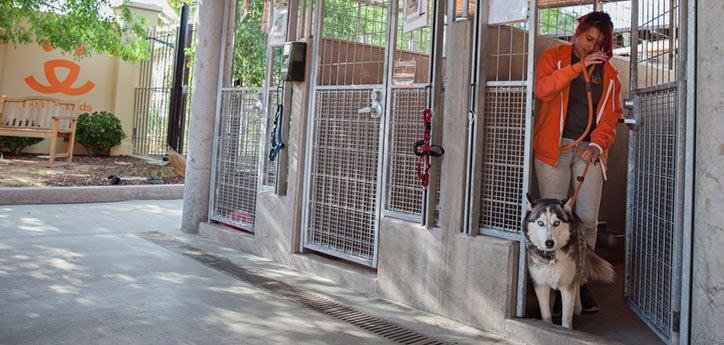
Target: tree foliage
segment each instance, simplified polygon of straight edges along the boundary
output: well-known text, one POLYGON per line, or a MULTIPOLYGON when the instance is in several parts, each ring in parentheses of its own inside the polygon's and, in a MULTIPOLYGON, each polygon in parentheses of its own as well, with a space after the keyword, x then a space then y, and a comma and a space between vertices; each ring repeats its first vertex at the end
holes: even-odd
POLYGON ((263 86, 265 72, 266 70, 266 52, 268 35, 262 31, 262 17, 264 13, 264 6, 265 0, 251 0, 250 5, 244 16, 240 18, 236 25, 235 34, 235 45, 232 78, 239 81, 239 86, 246 87, 259 87, 263 86))
POLYGON ((93 52, 110 54, 132 62, 145 58, 148 53, 148 44, 146 38, 146 19, 131 14, 127 6, 121 6, 114 12, 111 6, 111 0, 1 0, 0 5, 0 41, 16 44, 29 44, 33 43, 54 48, 66 53, 72 54, 77 58, 88 56, 93 52))

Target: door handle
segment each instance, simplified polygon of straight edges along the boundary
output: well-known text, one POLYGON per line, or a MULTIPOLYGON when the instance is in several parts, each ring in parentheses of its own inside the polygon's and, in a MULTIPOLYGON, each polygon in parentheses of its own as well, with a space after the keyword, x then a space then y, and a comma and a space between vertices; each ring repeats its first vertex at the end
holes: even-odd
POLYGON ((358 109, 358 113, 361 114, 369 113, 371 117, 376 119, 381 117, 382 115, 383 108, 380 102, 376 101, 372 101, 370 106, 364 108, 358 109))
POLYGON ((635 130, 636 124, 637 126, 637 121, 635 115, 635 102, 634 98, 629 98, 624 100, 623 104, 624 108, 629 110, 629 118, 623 117, 619 118, 619 123, 625 124, 629 130, 635 130))

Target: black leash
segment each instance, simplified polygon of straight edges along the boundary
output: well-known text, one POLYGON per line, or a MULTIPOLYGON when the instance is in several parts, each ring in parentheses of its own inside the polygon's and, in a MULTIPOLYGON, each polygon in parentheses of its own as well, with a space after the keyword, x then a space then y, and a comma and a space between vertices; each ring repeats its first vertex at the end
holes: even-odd
POLYGON ((273 127, 271 132, 270 137, 271 148, 268 157, 269 161, 274 161, 278 155, 281 149, 285 148, 285 145, 282 141, 282 131, 281 120, 283 111, 283 107, 280 101, 276 109, 275 118, 273 123, 273 127))

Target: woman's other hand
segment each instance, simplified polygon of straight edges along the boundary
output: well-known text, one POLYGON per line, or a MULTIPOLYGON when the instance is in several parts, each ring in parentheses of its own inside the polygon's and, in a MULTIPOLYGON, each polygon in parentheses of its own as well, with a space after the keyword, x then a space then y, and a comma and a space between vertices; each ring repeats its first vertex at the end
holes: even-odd
POLYGON ((584 63, 586 67, 589 67, 590 65, 604 63, 608 60, 608 55, 602 52, 593 52, 585 57, 584 59, 584 63))
POLYGON ((589 146, 582 150, 580 154, 581 159, 585 162, 587 163, 591 163, 596 161, 600 155, 601 153, 596 146, 589 146))

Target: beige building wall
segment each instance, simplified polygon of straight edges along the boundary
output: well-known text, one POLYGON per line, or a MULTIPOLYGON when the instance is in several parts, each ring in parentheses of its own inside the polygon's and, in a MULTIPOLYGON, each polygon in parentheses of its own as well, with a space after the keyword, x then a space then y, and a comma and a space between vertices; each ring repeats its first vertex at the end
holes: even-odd
MULTIPOLYGON (((139 64, 126 62, 119 58, 107 55, 96 54, 80 59, 71 54, 61 52, 51 47, 43 47, 33 44, 15 46, 5 43, 0 43, 0 94, 11 98, 32 97, 42 96, 78 102, 80 112, 107 111, 115 114, 121 121, 126 137, 121 144, 111 150, 111 155, 122 155, 131 154, 132 150, 134 88, 138 85, 139 73, 139 64), (69 69, 61 65, 46 71, 46 63, 51 65, 60 61, 67 64, 77 65, 79 70, 78 75, 70 87, 78 88, 89 82, 94 84, 89 91, 74 96, 63 92, 45 92, 36 90, 26 78, 34 78, 40 85, 49 85, 47 73, 53 73, 61 83, 69 76, 69 69)), ((141 5, 135 5, 130 9, 133 13, 146 18, 151 26, 156 26, 160 9, 141 5)), ((49 150, 49 139, 27 148, 23 152, 47 154, 49 150)), ((75 154, 86 154, 82 145, 75 145, 75 154)), ((65 149, 66 143, 59 143, 59 152, 65 149)))

